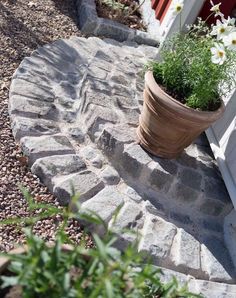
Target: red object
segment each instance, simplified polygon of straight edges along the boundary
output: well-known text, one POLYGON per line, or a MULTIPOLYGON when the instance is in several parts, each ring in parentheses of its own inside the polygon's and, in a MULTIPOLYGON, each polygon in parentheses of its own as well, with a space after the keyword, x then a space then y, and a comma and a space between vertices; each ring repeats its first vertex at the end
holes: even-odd
POLYGON ((155 14, 156 18, 160 20, 161 22, 163 19, 163 18, 167 11, 172 0, 152 0, 152 7, 155 11, 155 14))
MULTIPOLYGON (((163 19, 172 1, 173 0, 151 0, 151 4, 153 9, 155 10, 155 14, 156 18, 160 20, 161 23, 163 19)), ((226 18, 230 15, 233 9, 236 8, 236 0, 213 0, 213 4, 217 4, 221 2, 220 9, 226 18)), ((210 14, 210 9, 211 7, 210 0, 205 0, 205 2, 199 15, 205 21, 210 14)), ((209 24, 215 23, 216 18, 213 16, 207 20, 208 25, 209 24)))
POLYGON ((171 3, 171 0, 169 0, 160 18, 160 22, 162 22, 164 18, 164 17, 166 14, 168 10, 171 3))
MULTIPOLYGON (((224 14, 225 18, 226 18, 231 15, 232 10, 236 7, 236 0, 213 0, 213 4, 217 4, 221 2, 220 9, 223 14, 224 14)), ((203 20, 206 20, 208 16, 209 16, 211 12, 210 9, 211 7, 210 0, 206 0, 199 15, 203 20)), ((217 19, 213 16, 211 16, 207 21, 208 24, 214 24, 216 20, 217 19)))
POLYGON ((159 0, 152 0, 151 3, 152 8, 155 10, 158 4, 159 0))

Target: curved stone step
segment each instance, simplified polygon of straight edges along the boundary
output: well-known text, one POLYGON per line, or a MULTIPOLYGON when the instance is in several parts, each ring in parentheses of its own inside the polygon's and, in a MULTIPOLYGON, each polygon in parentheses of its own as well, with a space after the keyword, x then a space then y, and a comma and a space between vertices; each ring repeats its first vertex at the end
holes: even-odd
POLYGON ((29 165, 31 165, 38 159, 44 157, 56 155, 61 155, 72 154, 76 153, 72 145, 68 139, 68 138, 63 135, 59 135, 45 136, 41 135, 43 136, 33 137, 23 137, 20 142, 23 153, 28 157, 29 161, 29 165))
POLYGON ((82 208, 97 212, 118 235, 120 230, 130 228, 133 233, 122 233, 117 244, 123 247, 128 243, 134 241, 136 236, 141 237, 138 249, 148 251, 153 257, 154 263, 172 269, 180 278, 189 273, 206 281, 190 278, 190 286, 215 297, 234 295, 236 289, 228 284, 234 281, 234 268, 223 242, 223 218, 233 208, 214 161, 204 144, 198 142, 187 148, 178 160, 165 160, 151 156, 138 145, 135 132, 142 103, 143 80, 140 73, 146 60, 155 56, 155 48, 126 43, 121 43, 95 38, 83 38, 73 37, 67 40, 59 40, 36 50, 30 57, 24 59, 14 75, 10 91, 9 108, 14 136, 19 141, 33 171, 57 196, 62 204, 68 204, 73 192, 79 192, 81 196, 82 208), (222 284, 208 280, 221 281, 222 284), (121 211, 116 215, 117 207, 121 211))
POLYGON ((194 293, 200 293, 206 298, 232 298, 236 297, 236 285, 231 285, 223 283, 208 281, 194 278, 194 277, 190 275, 186 275, 169 269, 163 268, 161 268, 163 275, 161 275, 161 280, 164 282, 170 282, 174 276, 176 278, 183 287, 187 282, 189 290, 190 291, 194 293))
POLYGON ((84 171, 78 173, 66 176, 58 179, 54 186, 53 191, 61 205, 68 205, 71 200, 71 197, 75 195, 79 195, 80 202, 90 199, 92 197, 102 189, 104 188, 104 184, 102 180, 94 173, 88 170, 84 171))
POLYGON ((53 189, 55 185, 55 181, 56 177, 65 176, 71 174, 80 172, 86 170, 86 165, 79 155, 71 154, 67 154, 69 155, 57 155, 40 158, 36 160, 36 161, 31 168, 32 173, 38 176, 43 183, 48 187, 50 191, 53 191, 53 189))
POLYGON ((99 146, 103 151, 109 157, 116 168, 120 171, 122 176, 135 188, 137 188, 151 197, 153 193, 158 193, 168 210, 172 209, 181 208, 187 215, 192 208, 196 222, 201 217, 208 215, 215 220, 216 226, 219 219, 224 217, 232 207, 231 202, 222 179, 217 173, 214 162, 207 162, 203 167, 203 162, 198 160, 201 153, 198 149, 198 145, 193 145, 186 150, 182 157, 178 160, 165 160, 154 157, 141 148, 138 144, 135 144, 136 138, 135 131, 129 130, 127 139, 122 140, 124 137, 124 130, 120 124, 114 127, 106 127, 103 131, 98 141, 99 146), (187 155, 189 160, 194 159, 195 163, 182 165, 187 155), (206 170, 211 177, 206 175, 206 170))
POLYGON ((82 204, 82 209, 96 213, 107 223, 110 228, 118 234, 120 239, 116 243, 119 248, 125 247, 127 244, 137 240, 139 241, 138 250, 147 252, 152 258, 154 264, 180 272, 194 276, 200 279, 230 283, 236 282, 236 274, 229 255, 226 248, 221 240, 211 236, 205 237, 204 242, 201 242, 183 229, 168 221, 161 217, 159 211, 154 212, 154 205, 151 214, 145 206, 146 204, 143 200, 139 202, 132 200, 127 194, 126 188, 122 185, 116 186, 107 186, 100 192, 92 198, 82 204), (130 233, 126 231, 129 229, 130 233), (119 207, 123 205, 121 209, 119 207))

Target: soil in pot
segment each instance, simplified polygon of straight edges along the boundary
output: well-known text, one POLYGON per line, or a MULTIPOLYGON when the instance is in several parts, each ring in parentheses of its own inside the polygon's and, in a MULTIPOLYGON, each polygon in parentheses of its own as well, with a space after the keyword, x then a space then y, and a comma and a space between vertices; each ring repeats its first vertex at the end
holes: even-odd
MULTIPOLYGON (((162 90, 176 100, 183 104, 187 106, 184 94, 182 95, 177 94, 177 93, 170 90, 169 90, 159 82, 156 80, 155 80, 156 82, 162 90)), ((221 100, 219 98, 218 101, 209 102, 209 103, 205 111, 215 111, 220 108, 221 104, 221 100)), ((197 108, 196 110, 198 110, 197 108)))
POLYGON ((104 0, 106 1, 100 0, 95 0, 96 4, 98 16, 103 18, 107 18, 118 22, 128 26, 129 27, 133 29, 137 29, 142 31, 146 31, 147 29, 142 19, 142 16, 139 9, 140 5, 138 0, 119 0, 113 1, 121 5, 121 8, 124 4, 125 9, 123 10, 116 5, 110 6, 112 5, 107 2, 112 3, 112 1, 104 0))

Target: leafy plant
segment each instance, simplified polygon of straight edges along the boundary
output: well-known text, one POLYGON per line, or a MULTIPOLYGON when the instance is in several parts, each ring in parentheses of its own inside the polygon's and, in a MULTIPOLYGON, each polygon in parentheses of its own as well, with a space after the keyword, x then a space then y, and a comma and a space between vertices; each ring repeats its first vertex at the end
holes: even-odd
MULTIPOLYGON (((114 298, 163 297, 170 298, 185 297, 192 298, 201 296, 188 292, 187 285, 181 287, 175 278, 169 283, 160 282, 161 270, 149 264, 143 264, 143 255, 137 252, 136 244, 131 244, 122 252, 115 248, 114 244, 117 239, 113 233, 107 230, 102 239, 96 234, 93 235, 96 246, 90 249, 85 249, 85 242, 78 246, 71 246, 69 250, 65 250, 64 244, 70 242, 64 231, 68 219, 75 216, 71 210, 71 206, 66 209, 57 209, 40 203, 40 208, 44 210, 42 214, 43 218, 49 215, 62 214, 64 218, 63 224, 59 228, 54 245, 49 245, 41 239, 33 234, 30 229, 26 229, 28 250, 26 254, 8 255, 11 260, 8 270, 13 274, 10 276, 1 276, 2 287, 18 285, 22 286, 23 298, 42 298, 46 297, 57 298, 81 298, 85 297, 94 298, 101 297, 114 298)), ((79 212, 79 218, 90 223, 99 223, 105 225, 97 215, 79 212)), ((29 203, 31 209, 37 208, 37 206, 27 192, 25 192, 29 203)), ((74 206, 77 198, 72 200, 74 206)))
MULTIPOLYGON (((158 84, 162 85, 166 91, 176 99, 190 107, 201 110, 216 110, 221 104, 220 99, 231 91, 235 87, 236 59, 236 35, 236 29, 233 25, 234 20, 229 18, 226 20, 219 11, 218 4, 216 12, 216 7, 211 8, 213 12, 221 16, 222 20, 217 22, 216 26, 209 28, 204 21, 199 18, 197 24, 192 25, 187 33, 179 33, 165 42, 160 52, 160 61, 154 61, 149 63, 147 68, 153 71, 154 76, 158 84)), ((178 6, 176 0, 175 12, 182 10, 182 1, 178 6)))
POLYGON ((121 12, 128 9, 128 8, 129 7, 124 4, 118 1, 114 0, 100 0, 100 2, 105 4, 106 5, 110 8, 114 10, 117 10, 121 12))
POLYGON ((144 4, 146 0, 144 0, 138 4, 133 7, 126 5, 128 4, 123 3, 118 0, 99 0, 100 4, 104 4, 112 10, 117 13, 124 18, 127 18, 137 11, 138 11, 140 7, 144 4))

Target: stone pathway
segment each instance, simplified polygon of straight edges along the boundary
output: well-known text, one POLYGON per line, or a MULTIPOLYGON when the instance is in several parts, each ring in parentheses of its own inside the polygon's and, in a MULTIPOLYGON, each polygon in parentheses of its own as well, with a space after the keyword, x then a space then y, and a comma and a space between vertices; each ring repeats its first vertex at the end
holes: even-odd
MULTIPOLYGON (((235 269, 223 241, 223 219, 233 208, 210 150, 203 137, 187 148, 178 160, 165 160, 151 156, 137 144, 135 132, 142 103, 143 80, 141 74, 144 63, 156 56, 157 48, 130 43, 122 43, 94 38, 87 39, 74 37, 67 40, 60 40, 36 50, 30 58, 25 58, 14 74, 10 92, 9 112, 11 116, 13 133, 28 158, 33 173, 39 176, 42 181, 58 198, 62 205, 68 204, 74 191, 79 192, 83 210, 95 211, 119 234, 120 230, 127 227, 142 235, 138 250, 149 252, 153 257, 154 264, 165 268, 166 278, 173 273, 183 280, 190 279, 190 288, 202 292, 208 297, 236 297, 236 285, 227 285, 236 281, 235 269), (118 207, 120 212, 114 223, 113 216, 118 207)), ((135 238, 133 234, 121 233, 117 246, 123 247, 135 238)))

